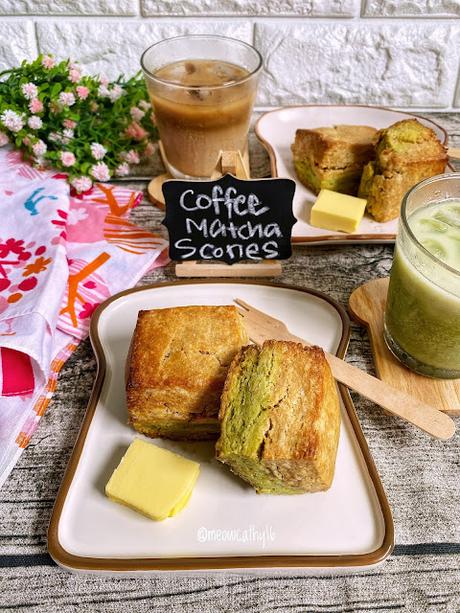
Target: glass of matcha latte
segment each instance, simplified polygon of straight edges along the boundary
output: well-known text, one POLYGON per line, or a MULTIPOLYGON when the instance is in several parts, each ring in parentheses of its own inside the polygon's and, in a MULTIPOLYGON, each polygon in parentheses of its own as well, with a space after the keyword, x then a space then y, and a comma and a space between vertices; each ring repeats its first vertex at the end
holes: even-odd
POLYGON ((403 200, 385 313, 384 332, 385 340, 389 348, 400 361, 414 371, 427 376, 442 378, 460 378, 460 174, 453 173, 438 176, 422 181, 408 192, 403 200))
POLYGON ((240 151, 242 155, 246 147, 250 119, 256 93, 257 81, 263 62, 258 51, 247 43, 226 37, 209 35, 189 35, 164 40, 149 47, 142 56, 141 63, 152 103, 168 170, 175 178, 210 178, 221 151, 240 151))

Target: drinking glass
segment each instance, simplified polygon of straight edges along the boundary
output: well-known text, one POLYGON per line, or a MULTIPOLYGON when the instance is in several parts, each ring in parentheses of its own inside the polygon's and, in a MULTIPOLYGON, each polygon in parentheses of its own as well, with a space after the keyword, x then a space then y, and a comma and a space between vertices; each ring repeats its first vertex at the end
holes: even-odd
POLYGON ((395 252, 391 273, 385 314, 384 331, 385 340, 390 350, 405 365, 419 374, 441 378, 460 378, 460 174, 453 173, 438 176, 422 181, 410 190, 403 199, 395 252), (447 264, 431 252, 436 250, 439 256, 446 245, 446 225, 433 223, 434 237, 430 252, 418 239, 410 226, 410 216, 421 207, 439 207, 447 202, 452 203, 452 216, 449 220, 449 237, 458 236, 457 268, 447 264))
POLYGON ((256 92, 258 78, 262 65, 262 58, 257 50, 245 42, 221 36, 211 35, 191 35, 166 39, 151 46, 142 54, 141 63, 153 107, 167 168, 175 178, 210 178, 221 151, 238 151, 243 155, 246 147, 250 120, 256 92))

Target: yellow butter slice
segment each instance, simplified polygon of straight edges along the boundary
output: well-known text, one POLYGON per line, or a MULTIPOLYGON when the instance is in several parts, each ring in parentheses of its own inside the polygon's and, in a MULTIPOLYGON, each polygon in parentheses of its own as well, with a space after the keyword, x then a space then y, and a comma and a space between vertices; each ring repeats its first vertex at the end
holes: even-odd
POLYGON ((127 506, 153 519, 160 521, 176 514, 186 506, 190 498, 199 473, 199 464, 172 452, 136 438, 131 444, 107 484, 105 490, 106 494, 110 499, 127 506))
POLYGON ((331 191, 332 190, 322 189, 319 194, 317 199, 312 208, 310 221, 311 225, 330 230, 351 233, 357 229, 363 217, 367 200, 331 191))

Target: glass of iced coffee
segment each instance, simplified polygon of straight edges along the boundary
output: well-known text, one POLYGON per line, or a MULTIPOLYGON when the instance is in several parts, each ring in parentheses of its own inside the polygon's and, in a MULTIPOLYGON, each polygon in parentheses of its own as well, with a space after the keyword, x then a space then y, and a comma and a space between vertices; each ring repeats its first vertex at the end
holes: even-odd
POLYGON ((240 151, 242 156, 246 147, 250 119, 256 93, 258 76, 262 66, 262 59, 258 51, 250 45, 238 40, 214 35, 191 35, 166 39, 149 47, 142 55, 141 62, 153 107, 168 170, 175 178, 210 178, 217 162, 220 151, 240 151))

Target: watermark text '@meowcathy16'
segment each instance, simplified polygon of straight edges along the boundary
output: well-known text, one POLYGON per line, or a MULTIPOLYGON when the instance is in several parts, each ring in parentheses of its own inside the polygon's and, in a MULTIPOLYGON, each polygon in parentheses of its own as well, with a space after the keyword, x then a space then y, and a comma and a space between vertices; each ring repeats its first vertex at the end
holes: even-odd
POLYGON ((249 543, 259 543, 264 549, 269 542, 274 542, 276 538, 276 534, 271 525, 267 525, 258 528, 252 524, 245 528, 220 529, 212 528, 212 529, 201 526, 197 531, 197 539, 199 543, 214 542, 226 542, 249 543))

